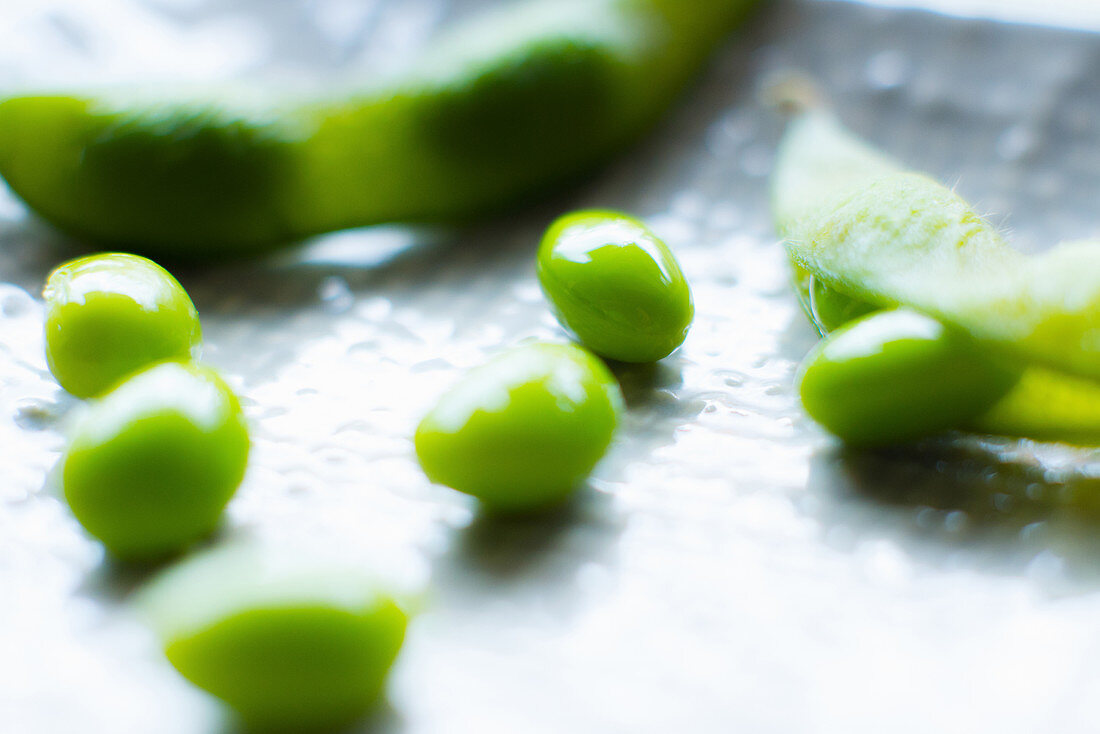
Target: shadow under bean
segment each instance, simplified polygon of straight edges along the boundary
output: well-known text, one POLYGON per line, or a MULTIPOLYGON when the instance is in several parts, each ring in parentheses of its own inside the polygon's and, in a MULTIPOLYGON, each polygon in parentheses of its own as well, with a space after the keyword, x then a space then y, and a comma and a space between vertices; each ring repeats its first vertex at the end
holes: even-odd
POLYGON ((432 572, 432 586, 443 601, 458 594, 473 600, 481 594, 494 591, 503 592, 526 583, 537 584, 542 593, 560 598, 560 588, 574 583, 577 568, 584 563, 608 561, 613 546, 622 529, 622 522, 616 515, 607 496, 585 487, 567 503, 546 514, 513 516, 478 513, 469 525, 456 531, 449 551, 435 560, 432 572))
POLYGON ((1057 566, 1059 590, 1067 591, 1078 585, 1094 589, 1100 582, 1100 466, 1095 457, 1028 442, 952 436, 903 447, 874 451, 839 448, 820 453, 811 464, 807 501, 812 513, 822 520, 827 536, 856 544, 861 540, 885 536, 912 550, 915 557, 937 565, 964 565, 1013 575, 1031 569, 1038 558, 1053 559, 1052 566, 1057 566))

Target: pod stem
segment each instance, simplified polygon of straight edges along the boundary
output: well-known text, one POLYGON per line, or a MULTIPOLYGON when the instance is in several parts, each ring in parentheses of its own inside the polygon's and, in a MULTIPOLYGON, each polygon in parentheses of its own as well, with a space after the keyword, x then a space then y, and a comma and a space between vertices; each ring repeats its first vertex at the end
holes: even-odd
POLYGON ((813 112, 829 111, 832 107, 828 97, 819 85, 806 72, 787 70, 772 75, 763 82, 759 96, 765 105, 786 117, 796 117, 813 112))

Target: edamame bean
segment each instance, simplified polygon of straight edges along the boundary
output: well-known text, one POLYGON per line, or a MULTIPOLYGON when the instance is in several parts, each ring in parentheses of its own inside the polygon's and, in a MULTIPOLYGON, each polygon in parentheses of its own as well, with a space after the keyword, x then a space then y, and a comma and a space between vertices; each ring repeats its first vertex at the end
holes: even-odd
POLYGON ((79 397, 90 397, 100 394, 131 373, 154 362, 169 359, 187 360, 195 357, 201 342, 201 328, 197 312, 187 293, 167 271, 146 258, 120 253, 107 253, 80 258, 64 264, 50 274, 45 287, 46 313, 45 334, 47 362, 51 371, 64 389, 79 397))
POLYGON ((609 211, 582 211, 563 216, 553 223, 544 236, 536 259, 539 282, 559 321, 587 348, 604 357, 625 362, 651 362, 663 358, 682 345, 695 314, 690 289, 676 259, 666 244, 640 221, 625 214, 609 211))
POLYGON ((1020 361, 1100 381, 1100 243, 1075 243, 1032 257, 1016 252, 954 192, 922 175, 907 172, 855 141, 827 114, 810 111, 792 124, 781 150, 775 176, 775 205, 779 227, 794 263, 839 293, 878 307, 907 305, 963 330, 1020 361))
POLYGON ((796 289, 808 316, 822 335, 865 312, 909 303, 956 327, 944 332, 945 337, 960 329, 975 337, 971 345, 978 353, 995 352, 997 359, 1022 375, 1016 385, 990 409, 965 422, 968 428, 982 432, 1090 444, 1100 441, 1100 382, 1089 377, 1099 335, 1096 269, 1088 264, 1100 251, 1098 244, 1067 245, 1033 260, 1014 252, 953 193, 923 177, 905 173, 900 165, 855 139, 828 113, 810 108, 792 124, 782 144, 773 182, 773 205, 778 229, 785 239, 794 268, 796 289))
MULTIPOLYGON (((1043 441, 1057 441, 1086 445, 1100 444, 1100 383, 1059 373, 1033 366, 1021 371, 1018 366, 1010 370, 1008 363, 1002 363, 999 368, 1020 373, 1020 378, 1005 395, 988 409, 955 427, 989 434, 1025 437, 1043 441)), ((868 304, 853 299, 823 285, 812 278, 799 278, 796 270, 796 284, 807 315, 823 336, 858 317, 877 310, 868 304)), ((957 345, 959 339, 952 329, 944 329, 943 338, 957 345)), ((981 353, 986 346, 972 341, 971 348, 981 353)), ((949 374, 954 369, 944 368, 949 374)))
POLYGON ((842 294, 824 284, 812 275, 792 264, 794 286, 804 312, 819 334, 823 336, 854 319, 880 309, 842 294))
POLYGON ((602 457, 610 443, 622 406, 621 392, 613 376, 599 359, 575 345, 533 344, 511 350, 472 370, 446 393, 420 423, 415 436, 416 453, 429 479, 477 497, 490 511, 511 512, 533 511, 556 505, 569 497, 602 457))
POLYGON ((950 329, 934 319, 906 309, 878 312, 850 322, 821 341, 809 354, 800 369, 799 389, 805 410, 815 421, 848 443, 860 445, 884 445, 912 440, 960 426, 990 407, 1014 385, 1019 374, 985 356, 964 333, 950 329))
POLYGON ((179 550, 212 531, 244 476, 249 450, 248 431, 236 396, 211 368, 165 361, 140 372, 88 407, 75 426, 61 466, 64 495, 75 517, 118 558, 138 560, 166 555, 179 550))
POLYGON ((23 200, 42 217, 79 237, 141 252, 197 259, 256 253, 321 232, 388 221, 465 220, 529 198, 598 164, 653 125, 724 37, 759 0, 532 0, 504 7, 434 43, 428 57, 406 75, 372 91, 332 94, 330 99, 253 101, 256 92, 221 99, 159 101, 132 94, 20 95, 0 102, 0 174, 23 200))
POLYGON ((229 705, 251 730, 292 732, 336 730, 368 712, 382 694, 385 678, 403 643, 408 615, 389 594, 354 570, 265 561, 254 549, 229 548, 200 555, 161 575, 141 597, 142 606, 161 638, 167 658, 186 679, 229 705))

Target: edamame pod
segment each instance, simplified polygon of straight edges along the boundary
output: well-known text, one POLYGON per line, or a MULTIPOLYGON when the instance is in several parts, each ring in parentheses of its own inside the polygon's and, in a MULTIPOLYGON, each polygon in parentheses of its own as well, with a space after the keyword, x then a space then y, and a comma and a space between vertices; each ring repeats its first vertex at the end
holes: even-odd
POLYGON ((0 175, 33 210, 59 227, 88 240, 160 256, 197 259, 258 252, 317 233, 388 221, 462 220, 497 209, 569 179, 601 161, 651 126, 718 44, 758 0, 532 0, 488 15, 435 44, 435 51, 405 77, 376 89, 319 100, 248 104, 235 100, 159 101, 115 94, 19 95, 0 102, 0 175))
POLYGON ((966 422, 963 427, 983 433, 1022 437, 1043 441, 1053 441, 1092 446, 1100 445, 1100 383, 1053 372, 1039 368, 1031 368, 1024 371, 1016 385, 999 401, 988 410, 966 422))
POLYGON ((1064 245, 1040 256, 1027 257, 1015 251, 954 192, 924 176, 903 171, 852 139, 828 114, 813 111, 794 120, 784 142, 775 174, 774 203, 778 222, 791 258, 796 264, 838 292, 879 307, 907 305, 964 330, 990 348, 1002 351, 1018 360, 1096 380, 1100 378, 1100 246, 1090 243, 1064 245))
MULTIPOLYGON (((1087 445, 1100 445, 1100 383, 1055 372, 1035 366, 1024 368, 1015 384, 1008 385, 1007 393, 986 410, 971 417, 952 427, 963 428, 983 433, 1087 445)), ((795 284, 805 311, 819 333, 824 336, 854 319, 877 310, 869 304, 853 299, 825 286, 796 268, 795 284)), ((1010 368, 1006 362, 998 365, 1000 372, 1010 368)), ((983 349, 981 344, 971 342, 973 349, 983 349)), ((946 338, 950 330, 943 332, 946 338)))
POLYGON ((909 196, 898 182, 902 167, 854 138, 827 112, 813 110, 794 122, 783 143, 774 181, 773 204, 777 227, 786 240, 794 263, 795 285, 806 313, 823 335, 862 314, 901 303, 943 317, 931 301, 962 308, 971 300, 974 311, 949 322, 976 337, 974 348, 996 352, 1000 363, 1016 362, 1024 377, 994 406, 956 426, 991 433, 1091 444, 1100 443, 1100 385, 1093 379, 1065 374, 1089 363, 1096 315, 1086 303, 1098 271, 1086 269, 1073 277, 1072 267, 1056 263, 1090 257, 1089 245, 1078 245, 1040 259, 1041 269, 1028 273, 1027 258, 1012 251, 973 213, 959 213, 962 200, 925 178, 917 187, 953 201, 958 226, 942 224, 943 211, 925 195, 909 196), (974 322, 996 321, 1001 313, 1005 320, 1048 324, 1035 330, 1023 348, 1009 339, 1009 327, 974 322), (1052 268, 1080 282, 1057 298, 1047 286, 1030 282, 1052 268), (890 298, 869 292, 866 283, 899 282, 910 265, 915 279, 890 298), (831 246, 845 251, 845 279, 831 268, 818 268, 817 256, 829 261, 831 246), (951 232, 970 231, 952 246, 951 232), (850 211, 856 200, 863 200, 861 214, 850 211), (917 299, 905 296, 912 288, 923 291, 917 299), (993 285, 983 281, 985 265, 993 285), (869 190, 883 195, 877 204, 869 190), (999 289, 1001 293, 991 302, 989 294, 999 289), (876 215, 879 205, 889 212, 876 215), (879 268, 890 274, 880 278, 879 268))
POLYGON ((833 330, 855 319, 879 309, 867 303, 848 297, 825 285, 818 279, 803 269, 792 263, 792 282, 804 312, 821 336, 825 336, 833 330))

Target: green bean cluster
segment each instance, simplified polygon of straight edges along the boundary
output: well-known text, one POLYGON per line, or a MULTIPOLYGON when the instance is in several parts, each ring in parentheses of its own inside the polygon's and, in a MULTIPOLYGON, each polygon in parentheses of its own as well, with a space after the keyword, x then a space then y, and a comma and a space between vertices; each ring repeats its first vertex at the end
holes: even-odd
POLYGON ((777 224, 794 267, 795 285, 806 313, 826 338, 809 354, 798 375, 803 405, 812 418, 848 443, 869 445, 899 443, 953 429, 1095 445, 1100 438, 1100 247, 1095 243, 1070 243, 1031 258, 1015 251, 953 191, 927 177, 910 172, 854 138, 827 112, 810 108, 793 121, 782 144, 773 182, 773 203, 777 224))
POLYGON ((197 312, 187 293, 167 271, 145 258, 121 253, 108 253, 71 260, 54 270, 46 281, 46 362, 62 387, 78 397, 97 397, 76 419, 60 468, 65 496, 74 515, 115 557, 133 560, 153 559, 178 551, 213 531, 244 475, 249 449, 248 432, 237 397, 213 369, 191 363, 200 351, 201 329, 197 312))
MULTIPOLYGON (((532 0, 489 15, 436 44, 421 65, 386 87, 314 100, 278 100, 245 109, 224 100, 157 100, 120 93, 19 95, 0 100, 0 176, 39 216, 81 240, 178 261, 256 254, 314 234, 386 221, 464 221, 543 192, 598 164, 649 128, 755 0, 532 0)), ((199 363, 202 332, 197 310, 180 283, 159 265, 138 255, 108 251, 57 267, 46 283, 46 358, 61 387, 87 403, 72 428, 59 473, 66 501, 76 519, 119 562, 151 562, 175 555, 212 536, 245 475, 251 440, 239 400, 216 371, 199 363)), ((683 342, 694 313, 690 291, 671 250, 638 220, 615 212, 584 212, 562 218, 546 233, 538 260, 538 277, 560 323, 584 345, 539 343, 518 346, 466 375, 421 422, 415 437, 416 454, 429 478, 477 497, 487 513, 540 513, 566 502, 605 453, 624 410, 620 386, 601 357, 635 363, 663 359, 683 342)), ((232 548, 202 553, 165 572, 141 597, 169 660, 186 679, 224 701, 251 728, 297 732, 337 728, 363 715, 382 693, 385 677, 402 644, 408 617, 402 605, 354 572, 279 567, 262 554, 232 548)))
MULTIPOLYGON (((85 407, 72 428, 59 471, 65 498, 75 518, 120 562, 149 562, 176 554, 213 533, 244 476, 250 447, 248 428, 236 395, 213 369, 190 361, 197 356, 201 332, 197 311, 184 289, 167 271, 143 257, 108 252, 65 263, 51 274, 45 286, 47 363, 61 385, 77 396, 98 398, 85 407)), ((142 594, 144 608, 161 637, 168 659, 184 677, 226 702, 253 729, 295 731, 338 727, 360 717, 380 696, 385 677, 402 644, 408 615, 392 597, 353 571, 337 574, 326 568, 285 568, 246 549, 230 548, 197 556, 170 570, 142 594)))
POLYGON ((518 347, 467 373, 420 423, 415 440, 418 458, 429 479, 477 497, 489 512, 539 512, 558 506, 575 492, 609 447, 624 404, 615 376, 596 355, 625 362, 652 362, 667 356, 684 341, 694 314, 690 288, 670 248, 638 219, 616 211, 595 210, 566 214, 550 225, 542 240, 537 257, 537 277, 556 317, 583 346, 539 343, 518 347))
MULTIPOLYGON (((180 260, 256 254, 322 232, 389 221, 463 221, 540 193, 593 167, 648 128, 755 0, 531 0, 484 19, 439 42, 421 65, 389 85, 326 99, 278 100, 246 109, 222 101, 150 100, 118 95, 21 95, 0 100, 0 175, 41 217, 84 240, 180 260)), ((1100 248, 1079 242, 1030 259, 1016 253, 954 192, 855 141, 828 113, 808 111, 791 124, 776 167, 773 204, 803 307, 823 338, 806 357, 797 376, 803 407, 824 428, 853 446, 883 446, 958 429, 1086 443, 1100 440, 1100 248)), ((70 260, 50 274, 44 290, 46 363, 62 388, 87 402, 73 424, 58 474, 73 517, 119 562, 152 562, 176 555, 211 537, 246 475, 251 440, 239 399, 215 370, 198 362, 203 332, 192 298, 166 269, 139 255, 111 252, 70 260)), ((512 347, 463 375, 420 421, 412 441, 426 478, 474 497, 482 511, 493 516, 546 513, 569 502, 611 447, 626 406, 615 372, 666 358, 687 340, 695 312, 691 287, 671 248, 640 219, 603 208, 569 213, 552 222, 540 241, 533 269, 551 312, 575 343, 531 342, 512 347)), ((222 548, 198 555, 168 570, 141 595, 171 664, 192 683, 222 700, 252 728, 296 732, 341 727, 361 717, 380 697, 409 623, 406 605, 354 570, 279 565, 251 549, 222 548)))

